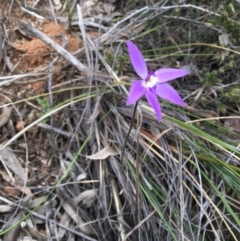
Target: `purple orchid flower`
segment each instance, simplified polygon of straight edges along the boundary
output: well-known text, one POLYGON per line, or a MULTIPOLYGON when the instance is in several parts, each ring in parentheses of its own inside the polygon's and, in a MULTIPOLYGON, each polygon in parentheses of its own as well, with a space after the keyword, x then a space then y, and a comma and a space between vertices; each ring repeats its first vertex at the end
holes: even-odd
POLYGON ((140 51, 134 43, 130 41, 126 41, 132 65, 135 71, 142 80, 135 80, 132 84, 126 105, 128 106, 133 104, 140 99, 144 95, 151 106, 154 110, 156 114, 158 121, 160 121, 162 117, 160 104, 159 103, 157 97, 158 96, 168 101, 181 106, 185 106, 185 103, 173 87, 170 86, 167 82, 177 78, 182 77, 188 74, 188 70, 169 68, 165 68, 159 69, 155 71, 148 71, 146 63, 140 51))

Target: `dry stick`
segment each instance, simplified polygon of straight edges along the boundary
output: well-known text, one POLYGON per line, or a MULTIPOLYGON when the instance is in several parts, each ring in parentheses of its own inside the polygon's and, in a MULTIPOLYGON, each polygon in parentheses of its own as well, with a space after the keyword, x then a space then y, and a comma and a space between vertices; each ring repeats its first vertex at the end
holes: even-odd
POLYGON ((58 53, 62 56, 79 70, 82 71, 87 72, 90 70, 76 58, 67 51, 64 48, 57 44, 50 38, 42 32, 39 30, 35 28, 30 24, 26 22, 21 22, 20 25, 21 29, 22 28, 29 33, 43 41, 45 43, 52 48, 58 53))
POLYGON ((81 8, 78 3, 77 5, 78 21, 79 29, 80 29, 83 41, 83 44, 84 46, 87 59, 88 66, 90 67, 90 62, 91 62, 90 60, 89 51, 88 47, 87 42, 86 32, 84 26, 83 17, 81 8))
POLYGON ((127 241, 128 239, 136 229, 140 228, 142 224, 148 220, 156 211, 155 210, 153 211, 145 218, 140 222, 142 223, 140 223, 131 230, 126 236, 124 240, 121 241, 127 241))
MULTIPOLYGON (((13 206, 14 207, 21 207, 19 208, 28 212, 31 212, 31 216, 32 215, 40 219, 47 221, 45 216, 41 214, 36 212, 37 211, 32 211, 32 210, 24 206, 18 205, 11 201, 6 198, 0 196, 0 201, 7 203, 9 207, 13 206)), ((74 234, 84 238, 87 240, 93 241, 97 241, 97 240, 90 237, 83 233, 83 232, 72 229, 59 222, 55 222, 57 221, 53 219, 49 219, 49 222, 51 222, 59 227, 64 229, 74 234)), ((3 231, 2 233, 0 230, 0 235, 2 235, 6 232, 3 231)))

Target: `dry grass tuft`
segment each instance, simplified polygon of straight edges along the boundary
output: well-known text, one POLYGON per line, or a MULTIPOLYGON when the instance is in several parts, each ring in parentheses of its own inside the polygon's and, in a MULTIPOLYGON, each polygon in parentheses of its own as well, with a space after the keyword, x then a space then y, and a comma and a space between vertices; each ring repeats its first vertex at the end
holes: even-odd
POLYGON ((217 1, 187 4, 184 0, 175 4, 171 1, 120 1, 95 0, 80 1, 79 6, 76 1, 29 1, 24 5, 18 1, 14 2, 4 1, 1 14, 0 55, 1 59, 0 96, 1 109, 0 118, 0 236, 3 241, 18 240, 116 240, 126 241, 131 240, 240 240, 239 199, 239 138, 238 107, 239 89, 239 38, 237 14, 240 8, 236 3, 219 5, 217 1), (142 50, 150 69, 155 69, 166 66, 189 68, 190 74, 187 78, 172 83, 189 105, 184 110, 161 101, 164 114, 163 120, 158 123, 153 112, 144 99, 140 101, 122 160, 121 155, 133 114, 133 107, 125 107, 129 85, 135 77, 124 45, 127 39, 132 39, 142 50), (137 159, 140 164, 138 191, 136 183, 136 173, 137 159), (139 203, 136 198, 139 190, 139 203))

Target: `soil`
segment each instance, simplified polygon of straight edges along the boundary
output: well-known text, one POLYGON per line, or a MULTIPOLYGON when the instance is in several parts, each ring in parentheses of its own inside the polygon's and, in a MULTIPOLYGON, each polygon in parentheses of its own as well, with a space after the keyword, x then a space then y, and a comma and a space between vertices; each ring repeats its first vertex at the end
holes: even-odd
MULTIPOLYGON (((28 14, 24 13, 18 5, 13 4, 12 12, 9 18, 6 8, 2 8, 4 18, 2 23, 5 27, 6 32, 1 27, 2 36, 5 36, 4 43, 2 61, 0 65, 1 78, 0 83, 0 106, 8 104, 9 102, 14 104, 14 108, 10 110, 7 108, 0 108, 0 119, 8 115, 7 124, 0 122, 0 138, 2 144, 11 138, 39 117, 43 107, 36 100, 38 96, 48 92, 48 83, 51 70, 52 85, 63 83, 68 74, 68 64, 64 58, 58 54, 46 44, 36 37, 23 32, 19 27, 21 21, 25 21, 44 33, 58 44, 66 49, 69 53, 73 53, 82 47, 82 41, 76 32, 69 32, 61 25, 49 20, 40 20, 28 14), (54 61, 52 69, 49 66, 54 61), (19 100, 21 103, 14 103, 19 100), (29 76, 28 73, 34 73, 29 76), (15 75, 16 79, 12 81, 15 75), (30 97, 35 99, 29 100, 30 97), (61 69, 65 67, 64 71, 61 69), (7 114, 11 111, 10 115, 7 114)), ((25 134, 27 141, 22 136, 18 138, 16 142, 11 145, 12 150, 16 152, 17 157, 25 161, 29 161, 28 168, 28 172, 29 180, 34 180, 36 185, 41 185, 41 177, 43 173, 48 173, 45 183, 53 176, 57 175, 54 170, 54 165, 49 165, 48 161, 53 154, 49 140, 49 132, 42 129, 37 126, 33 126, 25 134), (26 160, 26 150, 28 157, 26 160)), ((0 164, 0 183, 3 188, 3 194, 17 198, 21 195, 19 184, 13 182, 0 164)), ((61 117, 61 112, 53 116, 54 123, 58 122, 61 117)), ((31 194, 30 189, 23 191, 27 195, 31 194)), ((44 98, 48 101, 48 97, 39 97, 44 98)))

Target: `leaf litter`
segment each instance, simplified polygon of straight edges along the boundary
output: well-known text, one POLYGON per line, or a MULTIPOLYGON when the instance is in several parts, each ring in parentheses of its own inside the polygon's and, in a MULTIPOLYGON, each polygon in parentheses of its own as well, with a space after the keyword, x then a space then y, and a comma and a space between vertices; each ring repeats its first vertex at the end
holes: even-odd
MULTIPOLYGON (((192 23, 187 27, 178 20, 178 29, 169 35, 164 22, 176 18, 176 12, 170 10, 183 7, 203 11, 193 5, 174 5, 169 0, 162 8, 157 1, 152 8, 139 5, 133 9, 130 1, 81 1, 82 20, 77 11, 77 1, 64 2, 55 0, 50 5, 48 1, 27 1, 26 5, 15 3, 11 6, 7 3, 3 5, 3 24, 5 28, 2 52, 4 62, 1 65, 1 92, 0 101, 3 115, 1 119, 0 132, 2 144, 9 143, 7 147, 1 148, 0 182, 2 187, 0 197, 1 234, 4 241, 15 240, 27 240, 29 234, 32 240, 127 240, 138 240, 138 227, 143 240, 174 240, 180 236, 186 240, 193 240, 199 228, 209 235, 208 239, 213 241, 218 232, 216 228, 222 220, 210 204, 211 194, 202 197, 202 208, 191 195, 199 196, 197 166, 192 165, 191 159, 197 160, 198 148, 205 145, 200 138, 193 139, 181 126, 165 118, 168 115, 187 122, 192 120, 183 112, 169 108, 164 105, 164 118, 161 123, 156 123, 153 111, 146 105, 146 101, 141 101, 138 110, 141 129, 134 123, 127 146, 123 163, 120 163, 120 153, 127 134, 133 109, 125 107, 127 88, 118 83, 128 74, 128 85, 134 77, 128 58, 119 59, 126 54, 125 42, 130 38, 134 38, 159 22, 164 26, 156 35, 148 35, 136 40, 142 49, 177 42, 178 52, 183 53, 179 46, 184 43, 179 37, 190 29, 192 23), (135 173, 136 159, 136 131, 140 134, 139 145, 141 164, 140 178, 141 182, 140 198, 141 202, 140 212, 141 223, 137 222, 135 217, 136 205, 135 173), (24 129, 15 127, 18 121, 23 121, 26 128, 40 117, 38 113, 44 108, 37 103, 36 96, 49 93, 40 97, 49 102, 53 112, 46 112, 46 123, 37 123, 15 139, 15 135, 24 129), (210 227, 201 216, 203 207, 212 211, 205 215, 206 220, 216 218, 216 223, 210 227), (22 22, 30 24, 33 30, 38 30, 42 35, 36 36, 25 28, 19 28, 22 22), (184 222, 190 224, 182 234, 183 227, 178 219, 182 214, 191 218, 184 222), (61 53, 65 53, 73 59, 77 59, 85 68, 78 68, 61 53), (48 36, 55 44, 47 45, 38 36, 48 36), (188 199, 191 205, 182 206, 183 213, 178 213, 176 207, 187 203, 188 199), (180 203, 179 190, 183 191, 187 198, 180 203), (70 103, 54 112, 54 107, 65 104, 67 99, 70 103), (85 94, 94 92, 99 93, 88 100, 85 94), (74 97, 84 95, 83 100, 75 101, 74 97), (56 49, 59 45, 64 51, 59 53, 56 49), (81 153, 76 154, 88 139, 81 153), (201 144, 197 147, 192 144, 197 140, 201 144), (112 92, 105 89, 106 85, 111 87, 112 92), (169 233, 168 224, 172 229, 174 234, 169 233), (78 28, 81 19, 81 32, 78 28), (197 220, 204 222, 202 227, 197 220), (183 178, 179 181, 180 171, 183 178), (109 56, 109 48, 113 54, 109 56), (30 217, 25 217, 31 211, 30 217), (18 190, 12 192, 10 188, 18 190), (168 218, 164 220, 165 213, 168 218), (10 226, 10 231, 5 232, 10 226)), ((218 112, 213 110, 199 110, 200 103, 196 103, 203 93, 209 92, 209 99, 214 93, 214 89, 203 88, 195 79, 188 79, 176 84, 182 96, 187 96, 187 103, 195 103, 186 110, 195 115, 217 118, 218 112)), ((179 58, 174 56, 151 58, 145 60, 153 69, 170 64, 174 67, 192 66, 184 54, 179 58)), ((230 35, 220 35, 218 41, 225 45, 229 43, 230 35)), ((223 61, 228 58, 230 52, 218 51, 223 61)), ((218 154, 231 161, 236 157, 219 152, 218 154)), ((219 179, 210 172, 210 176, 214 181, 219 179)), ((186 17, 184 9, 179 19, 186 17)), ((184 51, 192 51, 192 47, 188 46, 184 51)), ((200 31, 201 27, 197 26, 193 31, 200 31)), ((205 57, 205 61, 214 61, 208 57, 205 57)), ((229 231, 228 226, 223 226, 225 230, 229 231)), ((200 50, 195 48, 193 54, 200 50)), ((162 52, 155 55, 164 56, 162 52)))

